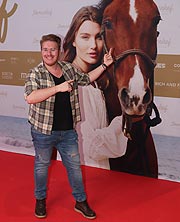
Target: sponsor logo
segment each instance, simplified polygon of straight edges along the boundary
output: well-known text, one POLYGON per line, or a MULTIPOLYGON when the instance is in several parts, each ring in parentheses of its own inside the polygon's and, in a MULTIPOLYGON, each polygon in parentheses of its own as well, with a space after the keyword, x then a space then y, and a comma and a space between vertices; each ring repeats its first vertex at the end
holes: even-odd
POLYGON ((155 86, 164 87, 168 87, 175 88, 178 87, 176 88, 180 87, 180 83, 178 82, 168 82, 156 81, 155 84, 155 86))
POLYGON ((159 10, 162 12, 168 14, 166 13, 171 14, 172 13, 174 9, 174 5, 173 4, 169 4, 165 3, 167 4, 161 5, 159 6, 159 10))
POLYGON ((158 109, 159 109, 161 113, 167 113, 168 107, 168 106, 163 104, 159 104, 158 109))
POLYGON ((2 72, 2 79, 7 80, 13 79, 13 73, 11 72, 2 72))
POLYGON ((175 82, 167 82, 166 85, 168 87, 173 87, 171 88, 177 87, 177 83, 175 82))
POLYGON ((161 38, 163 39, 159 38, 158 41, 158 45, 163 48, 167 48, 170 47, 171 43, 171 39, 169 39, 161 38))
POLYGON ((24 80, 25 78, 26 80, 27 74, 27 73, 21 73, 20 78, 24 80))
POLYGON ((164 63, 157 63, 156 68, 162 69, 166 68, 166 64, 164 63))
POLYGON ((8 25, 8 18, 14 14, 16 10, 18 5, 15 3, 11 10, 8 13, 6 9, 7 0, 3 0, 1 5, 0 8, 0 42, 3 43, 4 43, 7 35, 8 25))
POLYGON ((27 63, 30 64, 34 64, 36 62, 35 58, 27 58, 27 63))
POLYGON ((178 63, 179 64, 174 64, 174 68, 180 68, 180 64, 178 63))
POLYGON ((19 58, 15 57, 11 57, 10 60, 11 64, 17 64, 19 60, 19 58))
POLYGON ((13 109, 16 110, 25 110, 25 107, 16 105, 13 105, 13 109))
POLYGON ((40 10, 34 9, 32 15, 33 16, 52 16, 52 10, 47 9, 43 10, 40 10))
POLYGON ((57 27, 59 29, 66 29, 70 26, 67 24, 58 24, 57 27))
POLYGON ((155 86, 161 86, 159 87, 166 86, 166 84, 167 83, 163 82, 159 81, 161 82, 155 82, 155 86))

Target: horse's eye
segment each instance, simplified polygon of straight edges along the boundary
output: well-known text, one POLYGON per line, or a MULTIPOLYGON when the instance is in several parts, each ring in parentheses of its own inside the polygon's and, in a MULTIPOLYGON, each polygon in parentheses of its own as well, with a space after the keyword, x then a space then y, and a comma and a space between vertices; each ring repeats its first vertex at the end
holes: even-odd
POLYGON ((159 33, 161 32, 157 31, 157 37, 161 34, 159 33))
POLYGON ((108 29, 112 29, 112 23, 108 20, 107 19, 104 23, 105 27, 108 29))
POLYGON ((162 20, 160 15, 156 16, 153 20, 153 23, 156 27, 158 25, 160 20, 162 20))

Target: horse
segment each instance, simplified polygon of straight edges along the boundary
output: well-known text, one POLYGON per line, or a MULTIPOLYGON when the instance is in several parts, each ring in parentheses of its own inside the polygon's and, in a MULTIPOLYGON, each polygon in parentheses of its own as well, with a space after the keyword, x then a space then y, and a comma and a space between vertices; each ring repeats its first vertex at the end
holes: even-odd
POLYGON ((161 17, 157 6, 153 0, 102 0, 98 5, 99 10, 101 10, 103 15, 102 22, 102 30, 101 35, 104 42, 104 51, 108 52, 109 48, 114 48, 114 63, 104 74, 98 81, 99 87, 103 90, 105 98, 109 120, 110 122, 115 116, 123 115, 122 129, 124 133, 128 138, 127 150, 125 155, 121 157, 110 159, 110 168, 113 170, 122 171, 158 178, 158 172, 157 156, 152 136, 149 128, 160 123, 161 119, 158 111, 153 101, 154 94, 153 90, 154 76, 154 69, 156 65, 157 49, 157 38, 159 33, 157 27, 161 17), (154 109, 156 116, 152 120, 150 117, 154 109), (134 123, 132 122, 139 116, 142 120, 134 123))

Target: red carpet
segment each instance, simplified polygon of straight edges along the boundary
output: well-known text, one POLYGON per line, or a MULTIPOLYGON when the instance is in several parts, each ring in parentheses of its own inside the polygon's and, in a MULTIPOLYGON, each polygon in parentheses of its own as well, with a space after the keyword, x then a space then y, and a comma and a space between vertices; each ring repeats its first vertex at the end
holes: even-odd
MULTIPOLYGON (((97 218, 93 221, 102 222, 176 222, 180 221, 179 217, 180 203, 180 183, 153 179, 116 172, 89 167, 83 167, 83 171, 88 198, 90 205, 97 211, 97 218)), ((60 161, 53 161, 50 171, 50 176, 48 198, 47 203, 48 217, 45 219, 36 219, 34 216, 34 202, 35 204, 33 193, 33 157, 24 155, 0 151, 1 182, 0 183, 1 194, 0 201, 0 221, 5 222, 36 222, 40 221, 45 222, 86 222, 91 220, 86 219, 73 210, 74 202, 68 182, 65 170, 60 161)))

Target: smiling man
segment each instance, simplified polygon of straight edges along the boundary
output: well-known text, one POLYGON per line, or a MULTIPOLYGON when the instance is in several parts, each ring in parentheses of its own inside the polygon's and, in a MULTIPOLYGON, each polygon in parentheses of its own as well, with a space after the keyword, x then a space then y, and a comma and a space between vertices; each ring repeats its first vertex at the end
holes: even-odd
POLYGON ((57 36, 53 34, 42 36, 41 42, 40 40, 42 61, 39 65, 31 70, 27 77, 25 84, 25 99, 29 105, 29 121, 31 125, 31 133, 33 142, 35 149, 35 164, 34 168, 35 186, 35 195, 36 199, 35 216, 39 218, 43 218, 46 217, 46 207, 47 187, 48 169, 50 162, 53 148, 55 147, 61 155, 62 161, 66 168, 70 185, 72 189, 72 193, 80 209, 79 211, 87 218, 92 219, 96 217, 95 213, 89 206, 86 199, 86 195, 82 179, 82 174, 80 164, 80 157, 78 149, 78 143, 77 134, 75 128, 76 123, 81 120, 78 95, 78 85, 88 85, 102 74, 106 67, 110 65, 113 61, 111 54, 111 51, 104 56, 104 63, 89 73, 82 73, 70 63, 66 62, 58 62, 59 58, 61 43, 61 39, 57 36))

